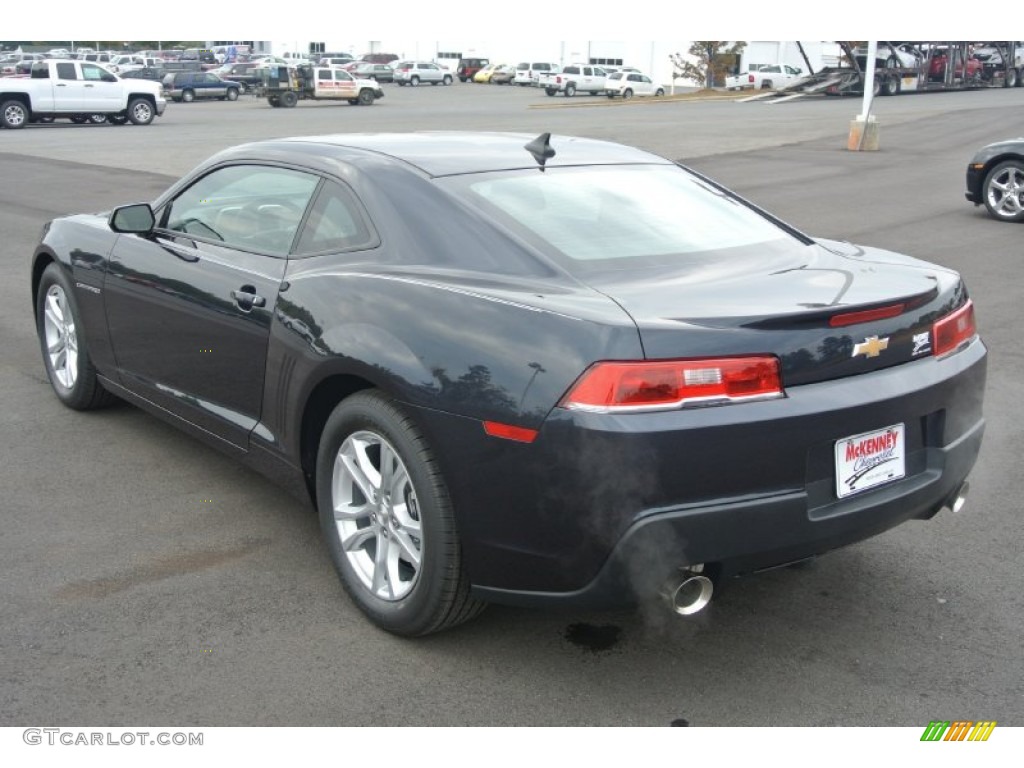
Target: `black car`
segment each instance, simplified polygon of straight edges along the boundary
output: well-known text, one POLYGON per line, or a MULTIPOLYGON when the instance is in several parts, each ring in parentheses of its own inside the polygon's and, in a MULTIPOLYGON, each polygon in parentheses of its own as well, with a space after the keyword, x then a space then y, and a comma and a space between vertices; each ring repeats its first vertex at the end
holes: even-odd
POLYGON ((982 408, 987 358, 964 281, 949 269, 880 249, 809 237, 697 173, 638 149, 601 141, 548 135, 428 133, 305 137, 247 144, 218 153, 153 201, 99 214, 62 217, 48 223, 32 260, 31 289, 45 369, 57 397, 72 409, 94 409, 117 395, 271 475, 316 505, 329 552, 348 594, 373 622, 394 633, 421 636, 477 615, 486 602, 602 608, 660 595, 676 614, 700 610, 722 579, 801 560, 962 504, 984 431, 982 408))
POLYGON ((990 215, 997 220, 1015 222, 1024 221, 1024 137, 990 144, 978 151, 967 166, 965 198, 977 206, 984 204, 990 215))
POLYGON ((259 72, 259 64, 247 62, 243 63, 226 64, 215 71, 216 75, 226 81, 237 83, 242 93, 255 88, 263 82, 259 72))
POLYGON ((160 82, 165 78, 168 73, 165 69, 154 67, 144 67, 120 73, 119 76, 124 79, 145 79, 160 82))

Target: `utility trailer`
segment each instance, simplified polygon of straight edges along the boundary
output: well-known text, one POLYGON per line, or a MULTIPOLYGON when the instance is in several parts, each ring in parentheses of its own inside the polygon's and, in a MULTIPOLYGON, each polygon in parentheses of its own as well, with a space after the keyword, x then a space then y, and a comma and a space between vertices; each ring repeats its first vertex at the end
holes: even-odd
POLYGON ((264 96, 272 107, 294 107, 300 99, 321 100, 344 100, 353 105, 372 105, 376 99, 384 98, 384 93, 377 81, 358 78, 340 67, 311 65, 289 66, 281 64, 273 64, 261 69, 260 73, 262 85, 258 87, 257 96, 264 96))

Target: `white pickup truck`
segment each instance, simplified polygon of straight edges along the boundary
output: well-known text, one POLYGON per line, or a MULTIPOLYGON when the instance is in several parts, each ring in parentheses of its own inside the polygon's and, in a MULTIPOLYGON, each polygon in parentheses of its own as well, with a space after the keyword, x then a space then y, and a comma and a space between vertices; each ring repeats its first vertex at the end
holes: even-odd
POLYGON ((46 122, 58 118, 69 118, 74 122, 84 122, 102 117, 115 124, 149 125, 155 117, 164 113, 167 104, 159 83, 141 79, 121 79, 101 66, 90 62, 58 59, 35 62, 28 77, 0 77, 0 124, 8 128, 21 128, 31 122, 46 122))
POLYGON ((727 89, 734 90, 752 89, 757 90, 779 89, 789 85, 804 76, 801 69, 782 64, 761 66, 758 70, 727 77, 725 83, 727 89))
POLYGON ((587 64, 573 64, 567 66, 560 72, 549 72, 539 75, 538 86, 544 88, 547 96, 554 96, 558 93, 562 93, 568 98, 581 91, 593 95, 604 94, 607 74, 606 70, 601 67, 587 64))

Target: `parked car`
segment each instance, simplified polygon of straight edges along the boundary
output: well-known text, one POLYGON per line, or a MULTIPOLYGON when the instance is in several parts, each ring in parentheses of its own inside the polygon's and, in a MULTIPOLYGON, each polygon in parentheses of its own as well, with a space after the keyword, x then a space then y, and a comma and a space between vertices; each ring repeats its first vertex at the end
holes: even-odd
POLYGON ((212 72, 225 81, 237 83, 239 87, 239 92, 244 93, 259 86, 262 81, 259 71, 260 65, 249 62, 244 63, 238 63, 226 64, 212 72))
POLYGON ((403 61, 395 64, 393 68, 394 82, 401 86, 407 85, 417 86, 421 83, 428 83, 432 85, 442 84, 446 86, 451 85, 454 79, 450 72, 436 63, 421 61, 403 61))
POLYGON ((491 74, 488 82, 492 84, 501 85, 511 84, 514 80, 516 69, 510 65, 504 65, 496 68, 491 74))
POLYGON ((565 67, 561 72, 541 74, 538 80, 538 86, 544 88, 547 95, 552 96, 561 93, 570 98, 578 92, 594 95, 606 93, 606 86, 607 73, 604 68, 586 64, 573 64, 565 67))
POLYGON ((789 85, 804 76, 801 69, 787 65, 763 65, 755 71, 727 77, 725 81, 725 88, 732 90, 752 89, 757 90, 779 89, 789 85))
POLYGON ((394 82, 394 71, 390 65, 386 64, 377 64, 369 62, 361 62, 358 66, 350 70, 353 75, 359 78, 375 80, 378 82, 394 82))
MULTIPOLYGON (((954 48, 954 77, 965 81, 970 84, 979 85, 983 82, 983 63, 975 58, 966 58, 966 77, 964 73, 965 66, 963 52, 958 48, 954 48)), ((946 47, 939 46, 928 50, 928 76, 931 81, 943 81, 946 77, 946 72, 949 55, 946 47)))
POLYGON ((607 77, 605 83, 605 92, 608 98, 620 97, 625 100, 631 99, 635 96, 663 96, 665 92, 663 88, 652 81, 650 77, 641 73, 620 71, 611 73, 607 77))
POLYGON ((542 73, 556 73, 560 71, 560 66, 551 62, 541 61, 526 61, 519 63, 516 67, 515 74, 513 80, 515 84, 526 87, 531 86, 536 86, 542 73))
POLYGON ((984 204, 990 215, 997 220, 1016 222, 1024 221, 1024 137, 990 144, 980 149, 969 162, 966 177, 966 199, 977 206, 984 204))
MULTIPOLYGON (((902 42, 877 42, 875 58, 877 68, 918 68, 925 56, 922 50, 912 43, 902 42)), ((867 64, 868 46, 864 44, 854 49, 854 54, 862 71, 866 70, 867 64)))
POLYGON ((812 238, 677 163, 631 147, 585 138, 448 132, 302 137, 246 144, 216 154, 153 201, 51 220, 34 252, 29 273, 42 362, 57 399, 82 411, 122 397, 276 478, 317 506, 327 550, 351 600, 378 626, 401 635, 425 635, 473 618, 488 600, 589 610, 655 598, 673 613, 691 613, 707 602, 717 581, 810 557, 963 504, 966 480, 982 444, 986 356, 965 282, 951 269, 873 247, 812 238))
POLYGON ((458 61, 456 68, 456 74, 460 81, 465 83, 474 80, 474 76, 483 68, 489 65, 489 59, 485 58, 463 58, 458 61))
POLYGON ((123 72, 119 76, 123 79, 144 79, 162 83, 168 73, 164 68, 150 67, 144 67, 123 72))
POLYGON ((212 72, 175 72, 165 75, 163 85, 168 97, 177 102, 191 102, 197 99, 214 98, 223 100, 236 101, 242 89, 241 84, 222 79, 212 72))

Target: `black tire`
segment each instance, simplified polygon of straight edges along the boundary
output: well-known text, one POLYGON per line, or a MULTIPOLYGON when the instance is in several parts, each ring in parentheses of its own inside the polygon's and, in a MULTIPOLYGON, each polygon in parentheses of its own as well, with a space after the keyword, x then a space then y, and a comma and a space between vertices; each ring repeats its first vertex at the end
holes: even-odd
POLYGON ((97 124, 104 124, 108 122, 107 116, 103 114, 92 114, 88 118, 90 123, 97 124))
POLYGON ((571 97, 575 95, 576 91, 576 87, 574 83, 567 83, 565 89, 564 93, 566 97, 571 97))
POLYGON ((321 526, 333 562, 344 588, 363 613, 378 627, 401 636, 421 636, 455 626, 476 616, 486 605, 470 596, 469 582, 461 563, 461 552, 454 514, 440 468, 422 433, 400 407, 377 390, 364 390, 340 402, 328 419, 321 436, 316 467, 316 487, 321 526), (355 466, 373 470, 358 484, 349 468, 355 466), (376 477, 372 501, 359 489, 374 483, 376 477), (352 507, 353 515, 336 515, 335 508, 352 507), (391 477, 394 483, 382 492, 386 477, 391 477), (396 557, 382 562, 393 546, 396 557), (347 550, 342 543, 342 535, 348 543, 347 550))
POLYGON ((153 104, 149 100, 139 97, 131 100, 128 105, 127 114, 128 119, 135 125, 147 125, 151 124, 155 116, 155 109, 153 104))
POLYGON ((881 94, 885 96, 892 96, 896 95, 900 92, 901 82, 900 77, 893 75, 883 79, 881 94))
POLYGON ((547 96, 552 97, 556 95, 557 91, 556 89, 548 87, 549 88, 545 88, 545 92, 547 96))
POLYGON ((987 174, 982 185, 982 197, 989 214, 994 218, 1001 221, 1014 222, 1024 221, 1024 160, 1008 160, 994 166, 987 174))
POLYGON ((127 124, 128 120, 128 115, 121 113, 110 115, 108 117, 109 122, 114 125, 123 125, 127 124))
POLYGON ((43 270, 36 296, 36 326, 47 376, 56 395, 65 405, 76 410, 90 410, 112 403, 116 398, 103 388, 92 365, 84 339, 84 331, 71 282, 63 267, 56 263, 51 263, 43 270), (76 352, 73 359, 69 352, 76 352))
POLYGON ((347 100, 350 105, 357 105, 359 104, 359 100, 357 99, 349 99, 347 100))
POLYGON ((43 116, 45 117, 39 117, 33 121, 43 124, 50 124, 55 122, 55 118, 52 116, 43 116))
POLYGON ((442 82, 444 86, 449 86, 453 84, 453 80, 452 76, 446 74, 443 78, 442 82))
POLYGON ((13 99, 5 102, 0 107, 0 118, 4 127, 13 129, 22 128, 29 122, 30 118, 29 110, 23 102, 19 100, 13 99))
POLYGON ((187 89, 182 92, 181 96, 181 100, 186 103, 190 103, 194 101, 195 95, 192 90, 187 89))
POLYGON ((73 124, 85 124, 90 119, 84 115, 74 115, 69 118, 73 124))
POLYGON ((279 97, 274 96, 267 97, 268 104, 272 107, 279 108, 280 104, 279 97))
POLYGON ((414 87, 419 85, 420 79, 418 76, 414 75, 410 78, 409 84, 414 87))
POLYGON ((285 108, 292 108, 296 106, 298 99, 297 94, 292 91, 286 91, 279 96, 280 105, 285 108))
POLYGON ((358 105, 364 106, 373 105, 375 98, 373 91, 367 88, 360 91, 357 101, 358 105))
POLYGON ((768 90, 772 89, 773 85, 771 80, 766 79, 762 81, 760 88, 762 90, 768 90))
POLYGON ((228 101, 236 101, 239 96, 239 89, 235 88, 229 88, 226 93, 226 97, 228 101))
POLYGON ((661 97, 665 95, 665 92, 663 88, 658 88, 655 92, 655 96, 657 97, 661 97))
POLYGON ((622 92, 622 97, 624 100, 628 100, 632 98, 634 94, 632 89, 628 88, 622 92))

